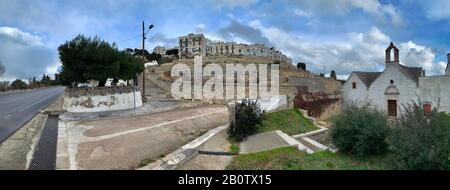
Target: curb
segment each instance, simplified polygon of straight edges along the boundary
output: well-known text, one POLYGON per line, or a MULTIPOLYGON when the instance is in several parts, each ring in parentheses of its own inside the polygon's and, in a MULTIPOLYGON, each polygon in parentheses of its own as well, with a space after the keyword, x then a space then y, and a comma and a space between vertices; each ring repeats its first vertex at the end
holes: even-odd
POLYGON ((208 151, 198 150, 198 154, 207 155, 223 156, 229 156, 240 155, 238 154, 237 154, 229 152, 224 152, 212 151, 208 151))
MULTIPOLYGON (((41 137, 43 129, 44 128, 48 118, 48 115, 46 114, 44 114, 44 119, 42 124, 38 132, 37 131, 38 135, 37 135, 33 138, 30 151, 26 154, 26 163, 25 170, 28 170, 30 166, 32 160, 33 160, 37 145, 41 137)), ((38 114, 35 116, 36 117, 38 114)))
POLYGON ((298 141, 294 138, 283 132, 279 130, 274 131, 284 140, 291 146, 295 146, 301 151, 305 151, 309 154, 311 154, 315 152, 298 141))
POLYGON ((158 160, 155 162, 151 163, 146 166, 136 169, 139 170, 173 170, 191 159, 199 153, 199 147, 205 142, 216 134, 228 127, 228 124, 214 128, 210 130, 204 134, 194 140, 168 155, 163 158, 158 160))

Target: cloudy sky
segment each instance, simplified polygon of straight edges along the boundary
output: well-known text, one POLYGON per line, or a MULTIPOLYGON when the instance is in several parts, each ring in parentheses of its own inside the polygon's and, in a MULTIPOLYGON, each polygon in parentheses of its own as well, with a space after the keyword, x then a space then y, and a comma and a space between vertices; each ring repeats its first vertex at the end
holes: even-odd
POLYGON ((316 73, 323 72, 324 64, 327 73, 334 69, 341 78, 345 78, 352 70, 369 71, 379 71, 383 69, 385 49, 392 40, 400 50, 401 63, 410 66, 420 66, 427 70, 427 75, 438 75, 443 73, 446 66, 446 55, 450 49, 450 1, 446 0, 291 0, 196 0, 189 1, 181 0, 60 0, 0 0, 0 60, 6 67, 7 71, 0 80, 19 78, 25 79, 36 75, 53 74, 59 66, 57 47, 62 43, 73 38, 78 34, 97 35, 108 41, 118 43, 119 48, 140 48, 141 20, 156 26, 150 31, 146 45, 150 50, 157 45, 171 47, 176 45, 176 38, 181 35, 202 32, 211 40, 232 41, 248 43, 263 43, 277 48, 292 58, 294 62, 306 62, 308 69, 316 73))

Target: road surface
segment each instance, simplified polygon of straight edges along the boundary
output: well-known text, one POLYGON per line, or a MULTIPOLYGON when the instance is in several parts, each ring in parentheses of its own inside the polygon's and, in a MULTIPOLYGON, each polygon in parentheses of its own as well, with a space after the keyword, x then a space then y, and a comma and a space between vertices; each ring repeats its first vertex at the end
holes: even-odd
POLYGON ((1 143, 21 127, 35 115, 55 100, 58 96, 64 92, 64 87, 57 87, 53 88, 45 88, 7 94, 0 95, 0 143, 1 143))

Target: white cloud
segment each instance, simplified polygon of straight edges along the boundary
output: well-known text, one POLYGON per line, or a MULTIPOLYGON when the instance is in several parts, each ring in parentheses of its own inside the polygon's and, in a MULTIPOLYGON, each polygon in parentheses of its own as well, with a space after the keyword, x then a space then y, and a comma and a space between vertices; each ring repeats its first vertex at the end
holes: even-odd
POLYGON ((252 5, 257 3, 259 1, 257 0, 212 0, 212 2, 216 8, 220 9, 223 8, 231 8, 242 7, 247 8, 252 5))
POLYGON ((427 75, 440 75, 444 73, 446 66, 445 62, 435 62, 435 55, 430 48, 416 44, 411 41, 405 43, 401 43, 399 48, 400 54, 400 59, 401 63, 410 66, 417 67, 421 67, 427 71, 427 75))
POLYGON ((2 35, 9 38, 10 39, 25 45, 43 45, 41 37, 30 34, 31 33, 24 32, 16 28, 8 27, 0 27, 0 35, 2 35))
POLYGON ((9 79, 16 78, 27 79, 31 77, 41 75, 47 72, 46 68, 55 63, 57 59, 56 52, 52 49, 46 46, 42 40, 41 36, 31 34, 23 31, 17 28, 7 27, 0 27, 0 59, 6 68, 6 72, 3 77, 3 79, 9 79))
POLYGON ((446 0, 431 0, 423 2, 423 6, 426 7, 425 10, 428 18, 435 19, 450 19, 450 10, 449 12, 450 5, 450 1, 446 0))
MULTIPOLYGON (((296 61, 306 62, 308 69, 316 73, 323 72, 323 66, 325 65, 327 74, 331 70, 335 70, 340 77, 347 76, 353 71, 381 71, 385 65, 385 50, 392 38, 381 32, 377 27, 373 27, 365 33, 349 33, 348 38, 341 41, 318 40, 310 37, 306 38, 300 35, 293 34, 274 27, 264 27, 258 19, 249 23, 250 26, 261 31, 263 37, 267 38, 269 42, 290 56, 296 61)), ((443 73, 445 69, 445 63, 441 62, 435 63, 435 55, 430 48, 410 42, 397 43, 400 53, 400 60, 402 64, 415 67, 422 67, 427 71, 427 75, 439 75, 443 73)))
POLYGON ((295 9, 294 10, 294 14, 301 17, 305 17, 309 18, 310 17, 310 13, 308 13, 302 10, 302 9, 297 8, 295 9))
POLYGON ((341 0, 337 1, 321 0, 302 0, 300 1, 296 0, 292 1, 297 8, 293 9, 293 13, 298 16, 303 16, 310 17, 324 15, 344 15, 355 9, 360 9, 382 21, 389 17, 393 25, 397 26, 401 26, 403 23, 403 21, 399 11, 391 4, 383 4, 376 0, 341 0))
POLYGON ((196 27, 196 32, 198 33, 202 33, 206 31, 206 25, 204 24, 198 24, 196 27))

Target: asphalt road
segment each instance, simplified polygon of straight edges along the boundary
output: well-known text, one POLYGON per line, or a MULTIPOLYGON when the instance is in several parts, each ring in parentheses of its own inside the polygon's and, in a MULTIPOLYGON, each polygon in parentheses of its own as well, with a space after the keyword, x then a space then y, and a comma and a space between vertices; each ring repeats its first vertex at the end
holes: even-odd
POLYGON ((36 90, 18 92, 0 95, 0 144, 39 112, 46 107, 55 100, 58 96, 64 92, 64 87, 57 87, 53 88, 34 89, 36 90))

